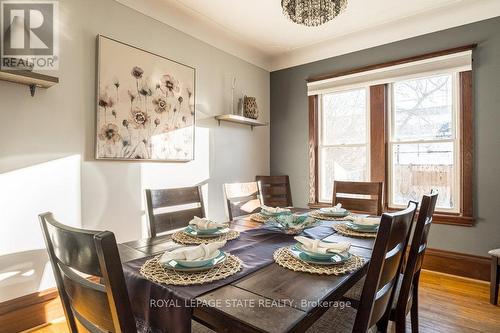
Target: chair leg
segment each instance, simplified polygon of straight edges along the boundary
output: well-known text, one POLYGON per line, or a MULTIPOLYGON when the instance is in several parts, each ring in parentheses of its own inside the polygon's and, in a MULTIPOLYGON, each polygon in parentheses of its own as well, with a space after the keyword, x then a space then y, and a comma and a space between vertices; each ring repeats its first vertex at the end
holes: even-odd
POLYGON ((420 273, 419 272, 413 282, 413 287, 412 304, 410 312, 411 318, 411 323, 412 333, 418 333, 419 331, 419 326, 418 305, 418 297, 419 281, 419 277, 420 273))
POLYGON ((499 265, 499 261, 498 257, 493 256, 492 258, 491 265, 491 270, 490 291, 490 303, 494 305, 498 305, 498 298, 500 277, 499 270, 500 270, 499 265))
POLYGON ((382 318, 377 324, 377 331, 381 333, 387 333, 388 327, 388 320, 386 318, 382 318))
POLYGON ((395 329, 396 333, 406 333, 406 319, 403 314, 403 316, 397 316, 395 322, 395 329))

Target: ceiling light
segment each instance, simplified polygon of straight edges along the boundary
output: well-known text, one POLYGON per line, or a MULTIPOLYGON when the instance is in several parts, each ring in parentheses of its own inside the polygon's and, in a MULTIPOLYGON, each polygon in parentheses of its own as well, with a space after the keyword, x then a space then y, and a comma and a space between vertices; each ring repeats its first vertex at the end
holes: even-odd
POLYGON ((347 0, 282 0, 281 5, 283 10, 283 14, 290 20, 295 23, 307 26, 319 26, 331 20, 341 13, 347 6, 347 0))

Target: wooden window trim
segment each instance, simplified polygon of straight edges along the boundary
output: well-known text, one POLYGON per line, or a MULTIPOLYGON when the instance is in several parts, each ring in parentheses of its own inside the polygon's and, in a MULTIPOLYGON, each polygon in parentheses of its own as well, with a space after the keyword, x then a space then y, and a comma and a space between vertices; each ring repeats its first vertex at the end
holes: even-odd
MULTIPOLYGON (((453 213, 436 212, 433 221, 438 224, 442 224, 473 227, 475 221, 473 201, 473 118, 473 71, 464 71, 459 74, 460 96, 460 129, 461 135, 460 139, 461 173, 461 213, 453 213)), ((386 185, 388 180, 387 155, 387 112, 389 112, 387 102, 388 84, 370 86, 370 172, 372 181, 383 181, 386 185)), ((319 95, 309 96, 309 185, 309 208, 329 207, 329 204, 319 202, 318 183, 319 185, 318 170, 319 118, 319 95)), ((388 66, 400 63, 418 60, 452 53, 473 49, 475 45, 466 46, 405 59, 383 64, 388 66)), ((384 207, 387 212, 395 210, 387 206, 388 190, 385 185, 384 194, 384 207)), ((321 79, 336 77, 329 74, 329 76, 321 76, 321 79)), ((367 68, 382 65, 363 67, 363 71, 367 68)), ((308 83, 317 80, 309 79, 308 83)), ((346 75, 343 73, 335 76, 346 75)))

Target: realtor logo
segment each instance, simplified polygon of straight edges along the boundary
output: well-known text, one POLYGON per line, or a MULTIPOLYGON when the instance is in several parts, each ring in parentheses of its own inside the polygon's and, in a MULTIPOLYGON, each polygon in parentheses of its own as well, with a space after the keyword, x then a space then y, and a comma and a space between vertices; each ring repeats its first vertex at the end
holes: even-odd
POLYGON ((1 41, 1 70, 54 70, 58 69, 58 1, 28 1, 4 0, 0 1, 1 41))

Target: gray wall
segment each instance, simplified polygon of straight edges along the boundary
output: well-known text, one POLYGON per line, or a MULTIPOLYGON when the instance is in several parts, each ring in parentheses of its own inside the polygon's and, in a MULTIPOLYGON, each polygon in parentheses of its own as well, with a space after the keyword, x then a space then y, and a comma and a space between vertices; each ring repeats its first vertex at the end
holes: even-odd
POLYGON ((433 225, 430 237, 430 247, 440 249, 480 255, 486 255, 488 250, 500 247, 500 87, 500 17, 480 22, 401 41, 271 73, 271 171, 272 175, 283 174, 290 175, 295 206, 306 206, 308 198, 308 111, 305 79, 310 76, 345 70, 473 43, 479 43, 474 55, 475 137, 475 159, 474 192, 476 223, 472 228, 453 226, 433 225))
POLYGON ((46 90, 40 88, 32 99, 26 86, 0 81, 0 171, 0 275, 8 276, 0 281, 0 301, 51 287, 53 283, 36 214, 51 210, 63 223, 100 230, 105 229, 114 231, 119 242, 145 237, 143 189, 185 186, 203 183, 207 202, 208 216, 218 220, 225 220, 222 183, 253 180, 256 174, 269 174, 269 127, 255 128, 252 132, 249 127, 225 123, 219 127, 213 116, 228 112, 230 107, 231 77, 237 77, 236 98, 244 94, 257 97, 262 121, 269 121, 270 73, 111 0, 60 0, 60 69, 55 75, 60 76, 60 84, 46 90), (196 68, 196 100, 197 122, 195 161, 184 163, 151 163, 95 161, 93 145, 95 134, 96 34, 106 35, 196 68))

